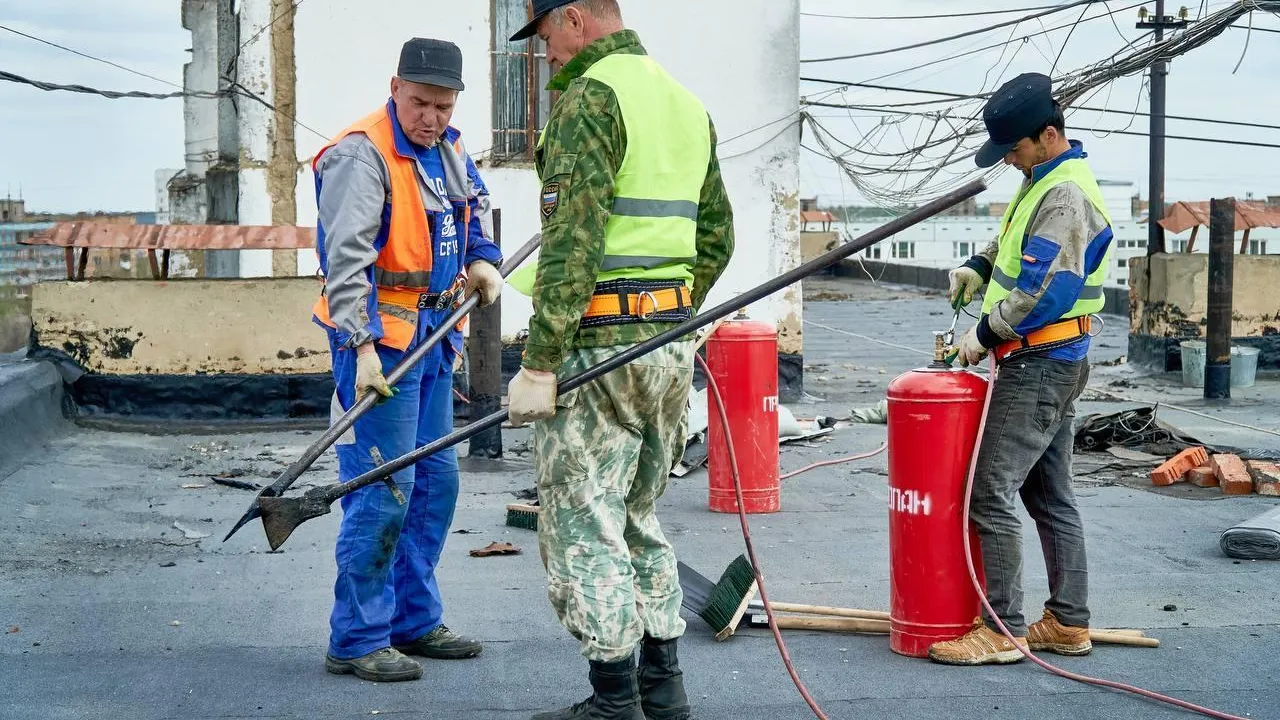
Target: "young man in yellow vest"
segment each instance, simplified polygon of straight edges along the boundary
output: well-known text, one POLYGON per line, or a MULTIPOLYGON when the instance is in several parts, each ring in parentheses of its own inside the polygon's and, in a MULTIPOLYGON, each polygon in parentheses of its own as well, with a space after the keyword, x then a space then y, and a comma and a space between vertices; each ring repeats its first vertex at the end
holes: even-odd
MULTIPOLYGON (((1089 378, 1090 314, 1102 311, 1112 240, 1111 221, 1081 143, 1066 138, 1062 109, 1052 97, 1050 78, 1029 72, 1004 84, 989 100, 983 115, 990 138, 975 158, 980 168, 1002 161, 1021 170, 1025 179, 1003 219, 998 241, 951 273, 950 299, 967 303, 986 285, 981 321, 961 339, 959 354, 965 365, 979 364, 987 353, 994 353, 999 365, 974 479, 971 515, 979 534, 989 603, 1011 634, 1033 649, 1072 655, 1089 654, 1086 554, 1082 523, 1071 485, 1074 404, 1089 378), (1050 595, 1041 620, 1027 627, 1022 610, 1021 522, 1015 512, 1014 497, 1018 494, 1038 529, 1048 574, 1050 595)), ((929 656, 940 663, 967 665, 1016 662, 1024 657, 987 617, 960 639, 933 645, 929 656)))
MULTIPOLYGON (((461 53, 453 43, 416 37, 404 44, 388 102, 338 135, 318 153, 313 163, 318 201, 318 254, 326 285, 312 312, 329 336, 335 385, 332 414, 336 419, 368 391, 386 398, 359 418, 335 445, 341 481, 347 480, 441 437, 453 430, 452 369, 462 341, 457 328, 401 378, 393 393, 384 376, 448 317, 458 294, 480 293, 482 306, 492 303, 502 290, 501 253, 492 240, 488 191, 450 121, 459 91, 463 90, 461 53)), ((442 622, 443 606, 434 574, 453 515, 459 483, 456 453, 450 448, 392 476, 408 503, 401 505, 385 485, 376 484, 342 498, 343 517, 336 546, 337 576, 326 665, 328 671, 375 681, 413 680, 422 676, 422 665, 405 654, 444 659, 472 657, 481 651, 480 643, 452 633, 442 622)))
POLYGON ((511 39, 541 36, 555 72, 549 88, 562 91, 537 145, 537 167, 541 181, 542 242, 532 296, 534 310, 521 369, 509 386, 509 415, 515 424, 533 421, 533 444, 541 510, 538 528, 552 606, 589 661, 593 696, 577 705, 534 717, 563 720, 685 720, 691 715, 675 647, 684 630, 676 558, 657 521, 654 507, 683 451, 693 359, 692 340, 674 342, 559 398, 556 378, 573 375, 671 327, 695 313, 727 265, 733 249, 732 213, 716 160, 714 128, 702 103, 648 56, 635 33, 624 29, 616 0, 532 0, 528 24, 511 39))

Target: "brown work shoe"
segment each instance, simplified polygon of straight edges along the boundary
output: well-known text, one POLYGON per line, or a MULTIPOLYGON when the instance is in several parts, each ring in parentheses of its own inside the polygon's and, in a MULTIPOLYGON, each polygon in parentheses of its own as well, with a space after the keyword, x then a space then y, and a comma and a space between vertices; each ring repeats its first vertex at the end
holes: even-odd
POLYGON ((412 642, 395 645, 396 649, 406 654, 436 659, 464 659, 480 655, 483 646, 480 642, 454 633, 442 624, 424 636, 412 642))
POLYGON ((325 665, 328 672, 335 674, 353 674, 362 679, 377 682, 390 682, 416 680, 423 675, 422 665, 415 660, 405 656, 393 648, 388 647, 373 652, 361 657, 346 660, 335 658, 331 655, 326 654, 325 665))
POLYGON ((1043 619, 1030 625, 1027 638, 1031 649, 1037 651, 1047 651, 1061 655, 1080 656, 1090 654, 1092 647, 1088 628, 1062 625, 1050 610, 1045 609, 1043 619))
MULTIPOLYGON (((1017 662, 1023 659, 1023 653, 1004 635, 990 629, 979 618, 975 620, 973 629, 961 637, 954 640, 935 643, 929 649, 928 655, 931 660, 944 664, 961 665, 1005 664, 1017 662)), ((1018 645, 1026 646, 1026 638, 1018 638, 1018 645)))

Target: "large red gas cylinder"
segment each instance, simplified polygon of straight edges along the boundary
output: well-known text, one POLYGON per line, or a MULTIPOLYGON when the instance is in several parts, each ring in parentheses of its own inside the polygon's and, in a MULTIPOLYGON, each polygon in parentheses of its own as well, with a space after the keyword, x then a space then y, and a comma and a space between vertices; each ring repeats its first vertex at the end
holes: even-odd
MULTIPOLYGON (((757 321, 739 315, 719 327, 710 337, 706 345, 706 360, 711 376, 715 379, 724 403, 742 484, 743 506, 746 513, 771 513, 780 510, 777 332, 773 323, 757 321)), ((709 509, 716 512, 737 513, 738 509, 729 454, 725 441, 726 431, 712 397, 708 392, 708 431, 709 509)))
POLYGON ((979 428, 987 381, 969 371, 931 368, 912 370, 894 379, 888 387, 890 602, 891 609, 890 648, 895 653, 913 657, 926 657, 931 644, 959 637, 971 629, 974 618, 980 615, 980 600, 969 578, 961 537, 968 537, 981 583, 985 586, 976 531, 962 532, 964 492, 969 466, 979 428))

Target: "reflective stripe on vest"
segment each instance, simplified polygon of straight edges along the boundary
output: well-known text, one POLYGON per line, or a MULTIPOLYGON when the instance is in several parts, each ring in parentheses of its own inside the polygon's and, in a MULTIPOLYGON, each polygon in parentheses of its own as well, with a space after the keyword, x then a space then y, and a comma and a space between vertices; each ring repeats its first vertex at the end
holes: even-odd
MULTIPOLYGON (((386 241, 373 267, 373 281, 376 286, 419 292, 429 291, 433 256, 431 233, 418 179, 416 159, 403 157, 396 150, 393 124, 385 107, 366 116, 339 134, 318 152, 313 161, 313 172, 325 153, 349 134, 363 133, 379 151, 387 167, 390 185, 391 209, 386 241)), ((417 322, 417 308, 394 308, 388 302, 378 301, 378 309, 383 331, 382 344, 401 350, 407 349, 414 340, 417 322)), ((330 318, 326 296, 322 295, 313 308, 313 314, 325 325, 336 327, 330 318)))
MULTIPOLYGON (((1046 194, 1055 186, 1069 181, 1077 185, 1110 226, 1111 219, 1094 175, 1084 159, 1072 158, 1062 162, 1047 175, 1029 188, 1010 205, 1002 219, 998 253, 993 269, 991 282, 986 291, 982 310, 984 315, 989 314, 996 304, 1005 298, 1016 288, 1018 277, 1022 271, 1023 255, 1028 239, 1027 234, 1032 220, 1046 194)), ((1075 304, 1058 319, 1065 319, 1100 312, 1105 304, 1103 287, 1107 278, 1112 247, 1108 247, 1098 267, 1087 277, 1075 304)))
POLYGON ((709 120, 703 104, 648 55, 612 54, 597 61, 584 75, 609 86, 617 98, 626 134, 626 152, 614 182, 615 198, 605 230, 605 244, 598 282, 621 278, 654 279, 680 279, 692 285, 692 266, 696 258, 696 226, 700 197, 711 155, 709 120))

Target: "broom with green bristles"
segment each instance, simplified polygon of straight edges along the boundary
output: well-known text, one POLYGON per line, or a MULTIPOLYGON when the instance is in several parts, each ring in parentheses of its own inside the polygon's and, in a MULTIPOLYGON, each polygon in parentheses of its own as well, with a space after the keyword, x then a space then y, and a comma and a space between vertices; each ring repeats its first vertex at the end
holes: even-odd
POLYGON ((533 504, 507 504, 506 509, 507 513, 505 522, 507 526, 536 531, 538 527, 538 520, 540 512, 536 499, 533 504))
MULTIPOLYGON (((764 605, 756 600, 757 584, 753 567, 745 555, 740 555, 726 568, 719 581, 714 583, 678 560, 679 580, 683 594, 682 606, 701 617, 715 631, 717 640, 722 641, 733 635, 749 611, 753 616, 765 613, 764 605)), ((889 612, 777 602, 771 602, 770 606, 775 612, 798 613, 835 617, 813 617, 775 616, 775 622, 780 629, 802 629, 881 634, 889 632, 889 612)), ((761 624, 753 618, 748 620, 749 625, 755 626, 761 624)))
POLYGON ((716 640, 722 641, 733 635, 757 592, 757 583, 753 567, 745 555, 740 555, 725 569, 718 582, 714 583, 691 569, 682 562, 678 562, 678 572, 683 594, 682 605, 706 621, 716 633, 716 640))

